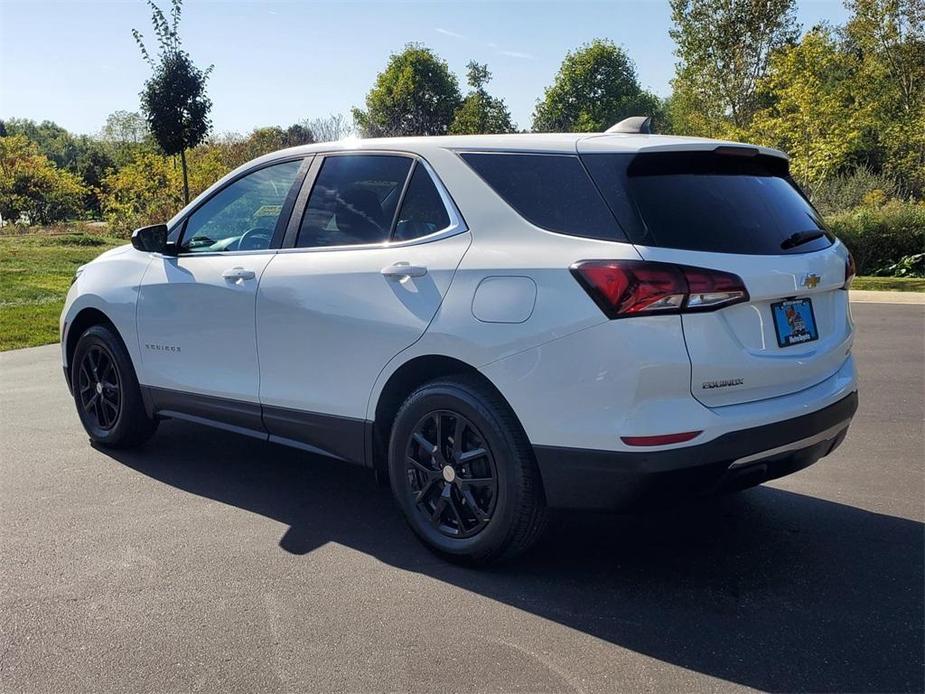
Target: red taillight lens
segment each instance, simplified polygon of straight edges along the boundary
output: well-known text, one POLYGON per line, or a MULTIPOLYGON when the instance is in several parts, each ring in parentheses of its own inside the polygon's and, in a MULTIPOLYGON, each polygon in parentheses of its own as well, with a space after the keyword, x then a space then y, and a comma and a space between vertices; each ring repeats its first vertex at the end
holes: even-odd
POLYGON ((845 268, 845 281, 843 287, 845 290, 849 289, 852 282, 856 274, 856 265, 853 256, 849 250, 845 268))
POLYGON ((611 261, 592 260, 578 262, 571 267, 572 273, 608 318, 619 318, 645 314, 707 311, 748 300, 748 293, 741 279, 733 274, 714 270, 656 262, 621 260, 611 261))
POLYGON ((621 436, 621 440, 626 444, 632 446, 653 446, 666 445, 685 442, 692 440, 702 433, 702 431, 693 431, 691 432, 685 432, 652 436, 621 436))

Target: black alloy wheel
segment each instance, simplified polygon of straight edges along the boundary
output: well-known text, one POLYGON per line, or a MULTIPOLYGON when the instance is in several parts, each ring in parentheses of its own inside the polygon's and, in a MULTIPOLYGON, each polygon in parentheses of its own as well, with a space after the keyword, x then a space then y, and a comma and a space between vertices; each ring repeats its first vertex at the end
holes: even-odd
POLYGON ((458 539, 473 537, 485 529, 492 519, 498 497, 498 479, 495 459, 483 435, 471 421, 459 413, 447 410, 437 410, 427 414, 417 422, 408 438, 406 450, 406 473, 414 507, 434 528, 447 537, 458 539))
POLYGON ((92 417, 96 425, 103 431, 110 431, 117 423, 121 414, 123 401, 121 380, 112 354, 101 345, 95 344, 86 351, 78 367, 77 382, 77 395, 80 405, 87 416, 92 417))

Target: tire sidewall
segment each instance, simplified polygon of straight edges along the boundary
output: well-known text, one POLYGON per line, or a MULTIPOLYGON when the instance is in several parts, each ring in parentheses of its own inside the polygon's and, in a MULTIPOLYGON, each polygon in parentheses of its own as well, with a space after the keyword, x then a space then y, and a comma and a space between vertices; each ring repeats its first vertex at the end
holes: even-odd
POLYGON ((105 327, 97 325, 89 328, 81 335, 74 351, 71 367, 71 387, 79 418, 92 441, 105 445, 118 445, 131 436, 131 429, 138 422, 133 422, 133 413, 139 404, 134 401, 140 397, 134 371, 124 347, 114 335, 105 327), (95 418, 85 411, 80 400, 79 389, 79 367, 87 353, 93 347, 98 347, 104 350, 111 359, 118 376, 120 389, 120 410, 115 424, 108 430, 98 426, 95 418))
POLYGON ((522 466, 516 458, 516 443, 494 415, 490 406, 462 385, 438 383, 425 386, 415 392, 401 409, 393 427, 389 450, 390 479, 393 493, 412 529, 425 543, 442 553, 462 558, 491 553, 506 544, 514 526, 518 503, 518 496, 524 487, 522 466), (404 461, 409 439, 416 424, 429 413, 439 410, 458 412, 478 428, 494 458, 498 485, 498 497, 492 518, 484 529, 472 537, 459 539, 446 536, 425 519, 412 499, 404 461))

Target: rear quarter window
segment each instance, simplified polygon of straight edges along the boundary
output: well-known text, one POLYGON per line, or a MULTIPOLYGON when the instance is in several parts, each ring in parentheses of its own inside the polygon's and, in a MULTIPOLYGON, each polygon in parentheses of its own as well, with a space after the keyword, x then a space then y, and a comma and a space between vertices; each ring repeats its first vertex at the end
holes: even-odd
POLYGON ((631 241, 639 245, 700 251, 760 255, 774 255, 811 252, 829 247, 835 239, 824 227, 822 220, 789 176, 785 160, 765 155, 745 156, 706 152, 674 152, 643 154, 586 154, 581 158, 631 241), (795 245, 788 241, 795 234, 811 236, 820 233, 817 238, 795 245))
POLYGON ((529 222, 546 230, 576 236, 610 240, 626 240, 613 215, 585 169, 578 156, 549 154, 485 153, 460 153, 463 159, 503 200, 529 222))

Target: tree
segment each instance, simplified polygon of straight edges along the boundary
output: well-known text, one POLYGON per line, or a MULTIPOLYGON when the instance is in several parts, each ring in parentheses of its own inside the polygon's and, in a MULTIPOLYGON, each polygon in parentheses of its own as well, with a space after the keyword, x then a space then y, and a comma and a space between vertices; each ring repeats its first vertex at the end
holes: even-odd
POLYGON ((800 31, 795 16, 795 0, 670 0, 674 25, 669 33, 676 43, 677 62, 671 116, 676 131, 694 135, 721 136, 727 124, 741 128, 747 126, 760 105, 757 98, 757 84, 766 73, 771 53, 796 41, 800 31))
POLYGON ((0 217, 14 221, 24 218, 31 224, 48 224, 75 216, 81 212, 83 198, 88 191, 76 175, 58 168, 52 161, 41 153, 37 145, 22 134, 11 134, 0 138, 0 217))
POLYGON ((780 148, 792 155, 791 169, 797 178, 811 186, 857 166, 865 158, 864 153, 870 146, 869 136, 875 117, 870 101, 862 92, 864 86, 858 79, 861 64, 857 55, 844 52, 832 32, 825 28, 816 28, 806 34, 797 45, 779 52, 772 57, 767 75, 759 82, 759 92, 769 104, 757 112, 749 126, 741 131, 741 138, 780 148))
POLYGON ((99 137, 107 142, 136 145, 144 143, 150 136, 147 124, 143 116, 137 112, 131 112, 123 110, 118 110, 108 115, 99 137))
POLYGON ((445 62, 429 49, 419 44, 406 44, 403 51, 390 56, 386 69, 378 75, 375 84, 366 97, 366 111, 354 107, 352 113, 358 129, 366 137, 413 135, 446 135, 461 100, 457 81, 445 62))
POLYGON ((105 146, 96 139, 83 135, 75 136, 62 127, 51 121, 36 122, 29 119, 12 118, 6 124, 9 134, 21 134, 34 143, 42 154, 47 157, 59 168, 75 174, 82 179, 86 189, 84 203, 86 210, 92 214, 100 214, 99 190, 102 181, 109 173, 115 164, 105 146))
POLYGON ((334 142, 343 139, 348 136, 353 132, 353 126, 349 119, 342 114, 332 114, 326 117, 302 120, 301 124, 311 132, 316 142, 334 142))
POLYGON ((467 65, 467 81, 472 90, 465 98, 457 111, 448 131, 454 134, 513 133, 515 129, 511 121, 510 113, 502 99, 490 96, 485 88, 492 76, 486 65, 472 60, 467 65))
POLYGON ((159 48, 157 62, 153 59, 147 50, 140 32, 133 30, 133 35, 145 60, 154 72, 145 84, 141 96, 142 111, 155 141, 165 154, 173 156, 180 155, 183 178, 184 201, 189 202, 189 190, 186 151, 203 142, 211 127, 211 122, 208 116, 212 104, 205 91, 205 85, 213 66, 202 70, 195 66, 187 52, 183 49, 178 32, 183 0, 171 0, 170 21, 152 0, 147 1, 152 10, 152 21, 159 48))
POLYGON ((880 147, 872 164, 897 177, 913 192, 925 193, 925 0, 850 0, 845 4, 853 13, 844 30, 845 52, 860 56, 861 64, 858 84, 876 112, 875 136, 880 147))
POLYGON ((106 219, 114 233, 129 234, 132 229, 149 224, 162 223, 171 217, 182 204, 179 193, 180 187, 179 173, 170 160, 153 152, 140 152, 134 160, 109 176, 105 181, 105 192, 103 196, 103 209, 106 219))
POLYGON ((622 49, 609 40, 597 39, 567 53, 552 85, 546 89, 542 100, 538 101, 533 117, 533 130, 541 132, 601 132, 623 119, 631 116, 656 114, 661 108, 658 98, 640 87, 633 62, 622 49))

